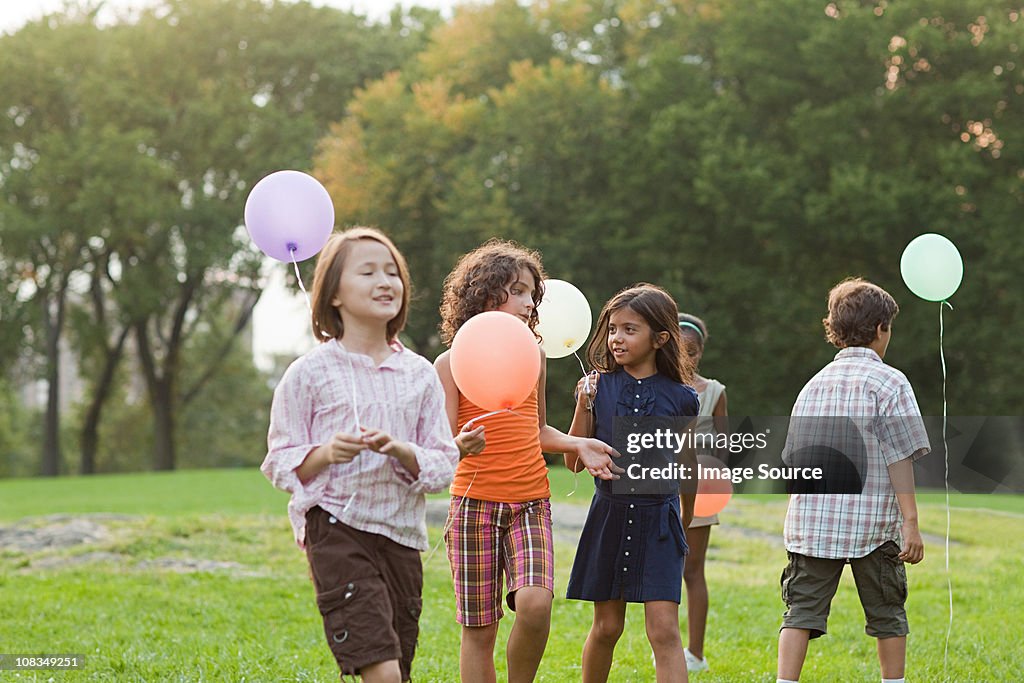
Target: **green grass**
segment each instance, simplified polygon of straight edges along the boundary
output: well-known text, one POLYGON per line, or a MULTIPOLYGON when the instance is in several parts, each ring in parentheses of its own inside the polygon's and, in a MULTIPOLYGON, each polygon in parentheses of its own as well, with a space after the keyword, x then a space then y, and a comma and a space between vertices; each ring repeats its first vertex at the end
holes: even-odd
MULTIPOLYGON (((84 671, 0 673, 0 681, 337 681, 337 674, 323 638, 303 555, 294 546, 285 514, 286 499, 253 470, 208 471, 61 479, 0 481, 0 527, 27 517, 27 523, 42 525, 41 515, 111 512, 125 516, 100 520, 111 533, 96 543, 29 553, 0 549, 0 653, 80 653, 88 657, 84 671), (163 564, 191 559, 223 562, 225 569, 179 574, 163 564)), ((942 665, 949 606, 942 548, 946 519, 943 494, 920 495, 922 527, 929 538, 925 563, 908 569, 911 584, 908 676, 917 681, 1015 681, 1024 667, 1024 653, 1011 643, 1024 639, 1019 607, 1024 538, 1024 496, 952 496, 951 567, 955 612, 947 669, 942 665)), ((712 600, 706 649, 713 669, 695 681, 773 681, 777 630, 782 609, 777 582, 786 558, 779 539, 785 508, 783 496, 736 496, 713 533, 707 568, 712 600)), ((855 588, 847 575, 833 604, 829 636, 812 643, 804 673, 805 681, 878 680, 873 640, 865 636, 855 588)), ((427 561, 420 645, 413 671, 419 681, 457 681, 458 628, 454 621, 451 580, 442 548, 427 561)), ((556 594, 551 633, 539 680, 578 681, 579 650, 590 624, 591 606, 562 599, 575 547, 564 540, 556 544, 556 594)), ((616 650, 613 681, 648 681, 654 679, 640 606, 630 606, 625 634, 616 650)), ((560 468, 551 472, 554 502, 588 504, 592 483, 580 475, 574 496, 572 474, 560 468)), ((499 638, 499 681, 503 676, 504 644, 512 619, 505 618, 499 638)))

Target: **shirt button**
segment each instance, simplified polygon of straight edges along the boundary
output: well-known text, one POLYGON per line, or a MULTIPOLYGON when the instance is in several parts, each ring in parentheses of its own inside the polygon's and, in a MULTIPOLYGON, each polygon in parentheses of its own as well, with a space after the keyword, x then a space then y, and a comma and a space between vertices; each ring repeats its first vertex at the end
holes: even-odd
POLYGON ((630 509, 634 509, 635 507, 635 505, 634 504, 630 504, 630 509))
POLYGON ((642 382, 643 381, 639 380, 637 382, 638 386, 640 384, 642 384, 642 382))
POLYGON ((638 408, 634 408, 634 411, 635 413, 638 412, 638 408))
POLYGON ((631 536, 627 536, 627 540, 626 538, 627 541, 631 540, 631 536))
POLYGON ((628 571, 628 568, 627 567, 623 567, 623 571, 626 572, 628 571))
POLYGON ((625 556, 629 556, 630 553, 627 550, 625 553, 625 556))
POLYGON ((637 424, 637 423, 633 423, 633 427, 639 426, 637 424))
POLYGON ((631 487, 630 490, 630 492, 635 492, 635 488, 631 487))
POLYGON ((640 397, 638 393, 636 396, 635 394, 635 398, 639 399, 640 397))
POLYGON ((628 524, 632 525, 633 524, 633 520, 628 520, 628 524))

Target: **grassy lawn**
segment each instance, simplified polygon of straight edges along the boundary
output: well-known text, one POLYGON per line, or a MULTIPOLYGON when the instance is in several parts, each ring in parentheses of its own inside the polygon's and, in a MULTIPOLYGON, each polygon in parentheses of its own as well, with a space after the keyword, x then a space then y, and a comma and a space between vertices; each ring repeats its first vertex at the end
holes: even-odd
MULTIPOLYGON (((337 681, 337 673, 324 642, 303 555, 293 546, 285 513, 287 495, 274 491, 256 470, 210 470, 163 474, 123 475, 76 479, 0 481, 0 525, 54 526, 74 520, 39 518, 54 514, 111 513, 118 516, 84 517, 107 530, 90 544, 32 550, 0 549, 0 653, 78 653, 87 656, 85 670, 74 672, 0 672, 0 680, 221 681, 337 681)), ((911 586, 908 673, 912 680, 987 681, 1016 680, 1024 667, 1024 652, 1012 643, 1024 640, 1020 603, 1024 549, 1024 496, 952 496, 951 571, 955 608, 947 665, 942 665, 949 603, 943 549, 946 519, 943 493, 920 495, 922 526, 928 537, 926 562, 908 570, 911 586)), ((712 536, 708 567, 712 603, 706 650, 713 669, 694 681, 773 681, 777 627, 782 610, 777 581, 785 560, 780 536, 786 501, 782 497, 744 495, 734 498, 712 536)), ((830 635, 812 644, 803 678, 809 681, 878 681, 873 640, 863 635, 862 617, 852 580, 847 574, 832 608, 830 635)), ((458 629, 454 621, 451 582, 442 548, 426 564, 425 604, 414 674, 419 681, 457 681, 458 629)), ((556 545, 556 595, 551 636, 539 678, 545 681, 579 680, 579 652, 590 623, 590 605, 562 600, 575 545, 565 538, 556 545)), ((618 648, 612 678, 617 681, 654 680, 640 606, 628 612, 626 632, 618 648)), ((592 485, 586 476, 576 480, 562 468, 551 472, 554 502, 587 505, 592 485)), ((511 619, 504 619, 499 644, 505 640, 511 619)), ((503 649, 498 648, 499 679, 503 678, 503 649)), ((441 531, 432 529, 433 544, 441 531)))

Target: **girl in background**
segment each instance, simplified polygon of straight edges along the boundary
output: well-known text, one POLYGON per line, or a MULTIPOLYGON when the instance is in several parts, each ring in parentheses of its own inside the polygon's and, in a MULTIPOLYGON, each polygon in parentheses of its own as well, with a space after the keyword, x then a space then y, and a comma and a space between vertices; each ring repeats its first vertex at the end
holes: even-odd
MULTIPOLYGON (((709 667, 703 650, 709 600, 704 568, 709 541, 711 526, 719 524, 718 515, 707 517, 694 517, 687 530, 689 553, 684 569, 684 579, 687 596, 688 647, 684 649, 687 671, 692 672, 706 671, 709 667)), ((697 427, 701 431, 728 433, 726 388, 721 382, 695 374, 692 386, 698 393, 700 404, 697 427)), ((696 374, 708 337, 707 327, 703 320, 690 314, 680 313, 678 318, 685 349, 691 360, 696 374)))

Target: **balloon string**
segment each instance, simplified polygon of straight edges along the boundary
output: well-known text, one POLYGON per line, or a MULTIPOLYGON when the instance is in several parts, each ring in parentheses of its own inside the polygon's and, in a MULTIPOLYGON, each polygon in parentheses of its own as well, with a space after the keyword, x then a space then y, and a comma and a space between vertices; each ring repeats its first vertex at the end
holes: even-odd
POLYGON ((300 289, 303 293, 307 304, 307 308, 312 316, 312 308, 309 295, 304 285, 297 262, 295 259, 295 248, 291 247, 289 251, 292 261, 300 289))
POLYGON ((590 396, 591 386, 589 379, 590 375, 586 369, 583 362, 578 353, 578 351, 574 351, 573 353, 580 365, 584 381, 584 391, 587 397, 587 404, 588 410, 592 410, 593 404, 590 396))
POLYGON ((526 416, 516 412, 509 408, 492 411, 468 420, 463 426, 463 431, 470 429, 475 422, 481 420, 503 413, 508 413, 529 419, 526 416))
POLYGON ((454 523, 465 501, 478 473, 481 468, 477 468, 474 472, 470 482, 461 496, 460 501, 455 511, 443 527, 441 537, 438 542, 431 551, 423 563, 424 566, 427 566, 439 547, 444 541, 446 535, 450 530, 454 523))
POLYGON ((947 402, 946 387, 947 373, 943 345, 944 328, 943 319, 943 306, 947 306, 953 311, 953 306, 944 300, 940 304, 939 312, 940 332, 940 357, 942 372, 943 418, 942 432, 944 463, 944 473, 946 517, 945 552, 945 567, 949 600, 949 619, 945 641, 943 666, 945 672, 947 664, 949 643, 953 624, 953 593, 950 570, 950 553, 949 548, 950 542, 951 520, 949 488, 949 463, 947 441, 947 402))
MULTIPOLYGON (((590 375, 585 366, 577 351, 574 351, 573 354, 576 358, 580 366, 584 381, 584 390, 587 400, 587 410, 593 411, 593 402, 590 395, 591 391, 590 375)), ((571 496, 578 490, 578 481, 579 471, 574 469, 573 474, 573 489, 567 495, 567 497, 571 496)))

